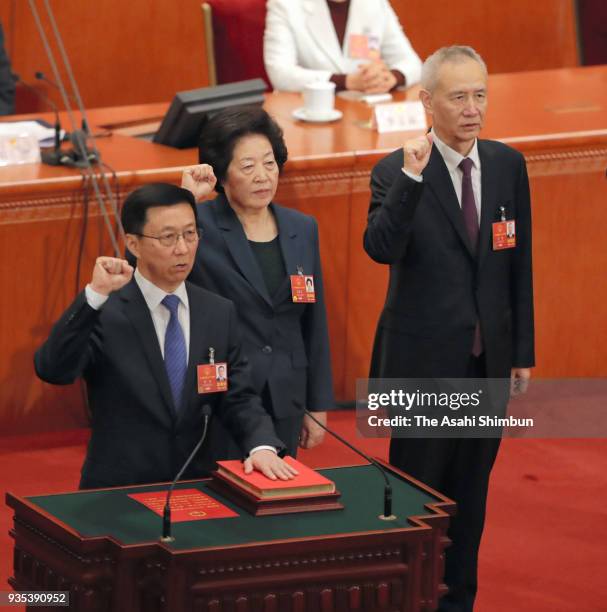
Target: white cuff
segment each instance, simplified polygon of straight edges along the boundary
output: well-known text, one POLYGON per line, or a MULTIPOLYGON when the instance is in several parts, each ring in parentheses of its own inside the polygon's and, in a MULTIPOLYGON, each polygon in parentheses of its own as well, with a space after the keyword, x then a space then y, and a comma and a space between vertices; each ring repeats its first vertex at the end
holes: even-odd
POLYGON ((414 174, 410 172, 403 168, 402 167, 402 172, 407 176, 413 180, 417 182, 423 182, 423 176, 420 174, 414 174))
POLYGON ((99 310, 107 300, 110 296, 101 294, 95 291, 91 287, 89 283, 85 288, 85 294, 88 305, 95 310, 99 310))
POLYGON ((266 445, 261 445, 252 449, 249 453, 249 457, 250 457, 255 453, 258 451, 263 450, 269 450, 277 454, 277 450, 275 447, 266 445))

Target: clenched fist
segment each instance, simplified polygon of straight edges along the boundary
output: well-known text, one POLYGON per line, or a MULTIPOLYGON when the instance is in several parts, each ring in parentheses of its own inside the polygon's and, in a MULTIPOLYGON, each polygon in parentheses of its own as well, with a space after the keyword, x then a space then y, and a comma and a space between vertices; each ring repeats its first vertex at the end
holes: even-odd
POLYGON ((188 167, 183 171, 182 178, 181 187, 192 192, 197 203, 207 198, 214 190, 217 180, 214 174, 213 169, 209 164, 200 164, 199 165, 188 167))
POLYGON ((133 273, 133 268, 126 260, 110 257, 98 257, 95 264, 90 285, 93 290, 98 293, 103 295, 107 295, 121 288, 131 280, 133 273))
POLYGON ((420 175, 428 163, 432 148, 433 138, 432 134, 429 133, 412 140, 406 141, 403 147, 404 155, 404 169, 412 174, 420 175))

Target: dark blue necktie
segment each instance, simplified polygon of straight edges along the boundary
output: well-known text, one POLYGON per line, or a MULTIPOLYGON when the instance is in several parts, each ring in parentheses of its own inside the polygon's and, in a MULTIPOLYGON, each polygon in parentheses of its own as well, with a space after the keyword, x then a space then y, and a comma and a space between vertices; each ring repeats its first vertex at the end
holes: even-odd
MULTIPOLYGON (((464 158, 459 165, 463 173, 461 204, 464 220, 473 251, 476 253, 479 234, 478 212, 476 207, 472 183, 471 173, 473 162, 471 158, 464 158)), ((472 350, 472 354, 478 357, 483 351, 483 346, 479 323, 477 319, 475 330, 472 350)))
POLYGON ((181 405, 181 401, 187 367, 187 353, 184 335, 178 319, 178 309, 180 301, 178 296, 171 294, 165 296, 161 303, 170 311, 170 319, 166 331, 164 345, 164 361, 175 405, 176 410, 179 411, 181 405))

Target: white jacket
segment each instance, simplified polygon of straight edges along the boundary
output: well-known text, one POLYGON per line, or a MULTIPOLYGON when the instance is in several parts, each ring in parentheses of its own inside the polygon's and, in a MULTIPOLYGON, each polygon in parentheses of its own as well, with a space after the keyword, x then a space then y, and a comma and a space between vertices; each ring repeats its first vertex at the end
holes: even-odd
POLYGON ((340 48, 326 0, 268 0, 264 41, 264 57, 265 67, 274 89, 286 91, 301 91, 306 83, 314 81, 326 81, 334 74, 346 74, 355 72, 360 64, 367 60, 349 58, 348 42, 350 34, 364 34, 374 36, 379 40, 381 57, 388 67, 400 71, 405 77, 408 86, 419 82, 421 73, 421 62, 405 35, 393 10, 387 0, 351 0, 343 47, 340 48))

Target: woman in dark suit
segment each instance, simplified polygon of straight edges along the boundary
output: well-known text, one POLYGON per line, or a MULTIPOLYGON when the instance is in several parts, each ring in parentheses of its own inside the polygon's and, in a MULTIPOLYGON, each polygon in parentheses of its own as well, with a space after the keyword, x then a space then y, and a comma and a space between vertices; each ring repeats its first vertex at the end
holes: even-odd
MULTIPOLYGON (((298 447, 309 448, 323 440, 323 430, 303 412, 307 407, 322 422, 326 422, 326 410, 333 405, 332 383, 328 335, 316 220, 311 217, 273 202, 280 173, 288 156, 280 127, 263 109, 227 109, 206 122, 199 143, 199 165, 186 169, 181 185, 193 192, 196 198, 202 237, 190 281, 230 299, 235 303, 242 326, 244 348, 252 368, 253 383, 274 423, 278 435, 293 457, 298 447), (305 302, 306 290, 298 294, 292 290, 292 276, 311 276, 315 287, 314 302, 305 302), (215 189, 218 195, 214 200, 204 201, 215 189)), ((222 430, 216 437, 219 456, 240 456, 228 433, 222 430)))

